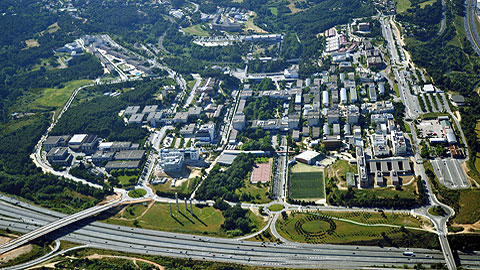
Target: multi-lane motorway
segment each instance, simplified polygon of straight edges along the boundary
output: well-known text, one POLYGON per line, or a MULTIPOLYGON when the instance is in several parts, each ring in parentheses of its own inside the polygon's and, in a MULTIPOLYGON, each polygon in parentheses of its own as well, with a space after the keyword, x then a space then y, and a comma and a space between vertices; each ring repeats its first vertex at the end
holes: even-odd
POLYGON ((475 50, 478 55, 480 55, 480 38, 477 27, 475 21, 476 19, 477 21, 476 14, 476 6, 477 4, 475 0, 465 0, 465 6, 466 10, 464 18, 464 26, 467 38, 471 43, 474 50, 475 50))
MULTIPOLYGON (((374 266, 389 266, 402 267, 406 264, 412 266, 418 263, 425 265, 444 262, 443 256, 439 251, 424 249, 409 249, 417 255, 414 257, 404 256, 403 252, 407 249, 391 248, 298 244, 283 244, 265 243, 170 233, 164 232, 119 226, 97 222, 92 223, 74 225, 67 230, 63 230, 60 239, 104 249, 128 252, 205 260, 210 260, 257 265, 293 267, 355 268, 356 269, 374 266)), ((0 205, 0 227, 27 233, 41 226, 54 221, 64 216, 58 213, 22 203, 12 204, 2 201, 0 205)), ((460 254, 460 260, 464 266, 476 268, 480 267, 480 256, 473 254, 460 254)))

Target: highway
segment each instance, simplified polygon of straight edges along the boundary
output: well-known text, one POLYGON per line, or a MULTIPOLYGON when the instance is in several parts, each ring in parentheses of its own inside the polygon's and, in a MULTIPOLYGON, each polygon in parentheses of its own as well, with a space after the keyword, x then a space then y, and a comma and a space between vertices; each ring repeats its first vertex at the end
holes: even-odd
POLYGON ((116 199, 106 204, 92 207, 80 212, 78 212, 72 215, 66 216, 45 225, 35 230, 25 234, 19 237, 0 245, 0 254, 3 254, 31 241, 52 232, 76 222, 79 220, 92 216, 112 208, 119 204, 120 200, 116 199))
MULTIPOLYGON (((444 262, 443 256, 439 251, 424 249, 409 249, 417 254, 414 258, 402 255, 405 248, 391 248, 324 245, 298 244, 280 244, 255 242, 171 233, 112 225, 99 222, 86 223, 74 225, 61 232, 60 239, 104 249, 128 252, 205 260, 211 260, 256 265, 291 267, 314 267, 356 269, 378 265, 384 265, 401 267, 405 264, 412 266, 417 263, 425 265, 444 262)), ((27 233, 40 226, 58 219, 64 215, 27 204, 13 205, 3 202, 0 206, 0 215, 8 218, 0 218, 0 227, 27 233), (14 222, 11 218, 20 220, 14 222)), ((460 254, 460 258, 463 264, 480 267, 480 256, 464 254, 460 254)))
POLYGON ((475 23, 476 17, 476 1, 474 0, 465 0, 465 10, 466 10, 464 18, 464 26, 467 38, 470 42, 472 46, 472 47, 479 56, 480 54, 480 36, 479 36, 477 27, 475 23))

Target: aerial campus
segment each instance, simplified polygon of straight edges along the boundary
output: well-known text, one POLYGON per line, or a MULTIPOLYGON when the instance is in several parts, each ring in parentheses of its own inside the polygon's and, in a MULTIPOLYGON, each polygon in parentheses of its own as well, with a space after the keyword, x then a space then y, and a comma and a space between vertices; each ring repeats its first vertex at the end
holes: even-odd
POLYGON ((480 34, 480 4, 471 0, 324 0, 320 1, 232 0, 156 0, 24 1, 6 0, 0 3, 1 41, 0 66, 0 267, 7 269, 371 269, 480 269, 480 173, 480 34))

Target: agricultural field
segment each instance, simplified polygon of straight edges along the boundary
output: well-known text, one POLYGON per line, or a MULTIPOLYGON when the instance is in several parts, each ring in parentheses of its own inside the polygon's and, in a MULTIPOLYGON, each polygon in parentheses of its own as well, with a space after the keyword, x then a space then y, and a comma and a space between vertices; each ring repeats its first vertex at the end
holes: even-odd
POLYGON ((348 222, 336 220, 330 218, 308 213, 299 213, 293 212, 285 219, 282 218, 277 221, 276 226, 279 233, 288 240, 299 242, 308 243, 363 245, 394 246, 403 246, 429 248, 439 248, 438 239, 430 232, 394 227, 373 226, 359 225, 348 222))
POLYGON ((306 164, 298 163, 291 168, 291 175, 289 183, 289 194, 292 199, 307 199, 314 200, 321 199, 325 198, 325 188, 323 175, 323 171, 321 168, 307 165, 306 164))

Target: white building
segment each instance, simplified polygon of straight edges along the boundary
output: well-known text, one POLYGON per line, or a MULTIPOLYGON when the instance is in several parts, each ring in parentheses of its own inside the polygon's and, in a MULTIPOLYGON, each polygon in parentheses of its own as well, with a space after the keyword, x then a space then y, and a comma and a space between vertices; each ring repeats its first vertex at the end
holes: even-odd
POLYGON ((407 147, 404 135, 403 136, 403 132, 401 132, 393 130, 391 133, 392 146, 393 154, 398 156, 402 156, 407 154, 407 147))
POLYGON ((197 131, 195 136, 197 140, 206 142, 213 141, 213 140, 215 136, 215 125, 212 123, 208 123, 210 124, 205 124, 200 126, 200 127, 197 131))

